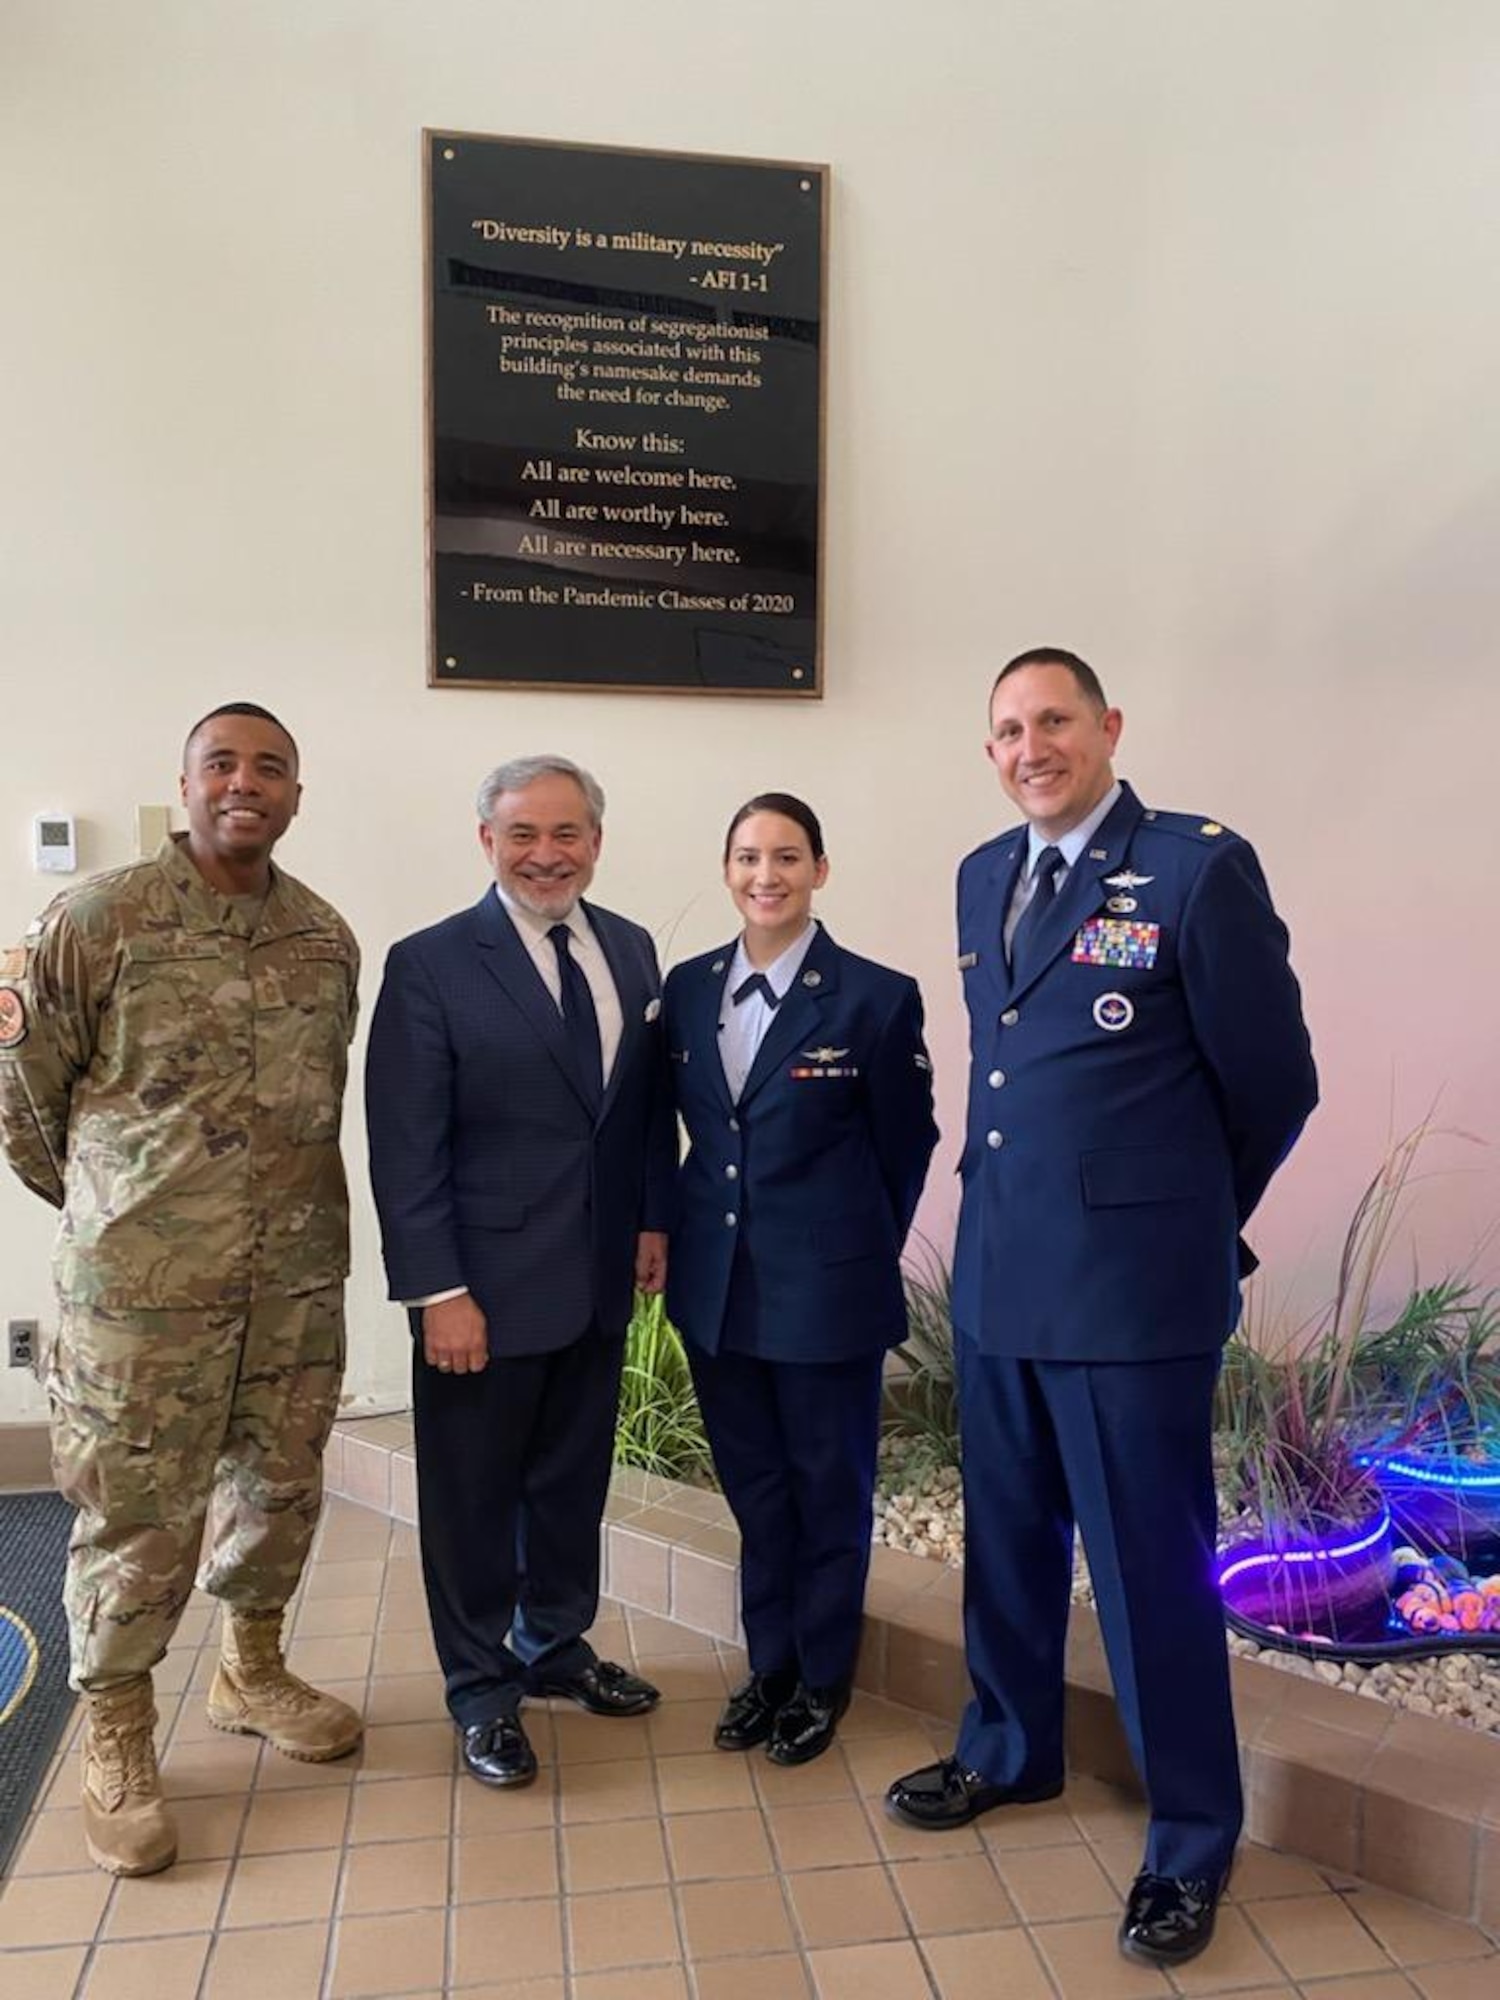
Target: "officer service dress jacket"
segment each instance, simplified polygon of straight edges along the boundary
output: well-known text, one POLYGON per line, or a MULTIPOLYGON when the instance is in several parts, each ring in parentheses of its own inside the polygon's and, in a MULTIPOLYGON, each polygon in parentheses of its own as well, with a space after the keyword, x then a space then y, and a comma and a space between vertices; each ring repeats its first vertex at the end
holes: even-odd
POLYGON ((1251 846, 1213 821, 1144 809, 1128 785, 1059 891, 1018 985, 1008 971, 1001 933, 1027 850, 1027 829, 1010 829, 966 858, 958 883, 959 958, 973 1047, 953 1296, 954 1326, 983 1352, 1046 1361, 1148 1360, 1214 1351, 1238 1322, 1240 1279, 1255 1263, 1239 1234, 1318 1098, 1315 1071, 1282 925, 1251 846))
POLYGON ((622 1334, 632 1310, 637 1234, 666 1228, 677 1142, 661 1045, 659 972, 651 937, 642 927, 586 902, 583 907, 615 980, 624 1021, 619 1050, 597 1110, 575 1073, 562 1016, 492 888, 472 907, 393 946, 372 1023, 366 1073, 372 1177, 391 1297, 406 1301, 467 1287, 485 1316, 493 1356, 555 1352, 595 1325, 605 1334, 622 1334))
POLYGON ((718 1049, 719 1008, 735 952, 733 943, 674 968, 667 978, 664 1009, 672 1084, 691 1147, 679 1173, 668 1269, 667 1314, 688 1340, 709 1353, 717 1352, 728 1315, 736 1254, 753 1259, 758 1317, 754 1353, 768 1361, 837 1361, 880 1350, 904 1338, 906 1322, 899 1261, 937 1136, 920 995, 914 980, 842 949, 820 928, 761 1045, 737 1105, 730 1097, 718 1049))

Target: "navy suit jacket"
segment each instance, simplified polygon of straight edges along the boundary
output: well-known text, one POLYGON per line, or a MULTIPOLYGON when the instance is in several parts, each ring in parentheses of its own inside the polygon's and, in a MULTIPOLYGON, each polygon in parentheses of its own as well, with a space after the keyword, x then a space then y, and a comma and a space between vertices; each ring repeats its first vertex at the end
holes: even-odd
POLYGON ((667 1226, 677 1145, 661 1036, 659 970, 649 933, 615 914, 583 905, 616 983, 623 1017, 620 1048, 597 1113, 576 1076, 562 1019, 509 915, 490 889, 477 905, 396 944, 390 951, 370 1033, 366 1085, 372 1178, 391 1297, 408 1300, 466 1286, 486 1316, 492 1355, 538 1354, 563 1347, 596 1322, 606 1333, 622 1333, 631 1313, 637 1234, 667 1226))
POLYGON ((1026 828, 1010 829, 963 861, 958 882, 959 960, 970 1021, 972 1059, 953 1294, 954 1326, 984 1352, 1033 1359, 1098 1361, 1146 1360, 1214 1351, 1239 1321, 1239 1280, 1255 1263, 1239 1234, 1317 1100, 1316 1076, 1286 938, 1251 846, 1210 820, 1146 810, 1127 786, 1048 910, 1021 984, 1012 986, 1001 936, 1027 847, 1026 828))
POLYGON ((821 928, 765 1035, 737 1106, 730 1098, 718 1047, 719 1008, 734 954, 733 944, 673 968, 664 992, 668 1052, 676 1101, 692 1145, 679 1174, 668 1270, 667 1314, 687 1338, 709 1352, 717 1351, 728 1311, 737 1250, 752 1262, 759 1331, 756 1353, 771 1360, 832 1361, 880 1350, 904 1337, 906 1321, 899 1260, 937 1136, 920 995, 914 980, 843 950, 821 928))

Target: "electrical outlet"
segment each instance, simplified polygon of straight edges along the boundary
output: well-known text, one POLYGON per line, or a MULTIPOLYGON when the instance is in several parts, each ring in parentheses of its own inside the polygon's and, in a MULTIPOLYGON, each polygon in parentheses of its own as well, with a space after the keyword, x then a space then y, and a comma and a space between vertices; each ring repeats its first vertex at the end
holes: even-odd
POLYGON ((31 1319, 11 1319, 7 1325, 9 1366, 29 1368, 34 1365, 38 1347, 39 1323, 31 1319))

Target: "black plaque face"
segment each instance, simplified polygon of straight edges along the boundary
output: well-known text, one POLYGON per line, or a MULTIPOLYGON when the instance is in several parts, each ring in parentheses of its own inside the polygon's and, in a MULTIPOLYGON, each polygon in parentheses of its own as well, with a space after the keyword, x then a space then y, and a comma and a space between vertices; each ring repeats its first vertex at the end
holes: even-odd
POLYGON ((818 695, 825 169, 807 166, 613 150, 428 132, 431 683, 818 695))

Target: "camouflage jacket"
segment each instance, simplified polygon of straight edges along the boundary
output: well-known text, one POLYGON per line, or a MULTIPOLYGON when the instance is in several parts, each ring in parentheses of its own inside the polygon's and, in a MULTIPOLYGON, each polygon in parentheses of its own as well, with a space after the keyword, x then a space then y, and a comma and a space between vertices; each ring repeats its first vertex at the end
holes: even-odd
POLYGON ((358 952, 351 931, 331 906, 279 869, 258 912, 224 897, 203 879, 179 838, 167 840, 153 859, 95 877, 55 899, 16 949, 0 954, 0 1147, 20 1179, 63 1212, 54 1265, 59 1294, 71 1303, 111 1308, 195 1308, 312 1291, 341 1279, 348 1270, 348 1198, 338 1140, 348 1046, 355 1023, 358 952))

